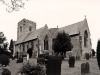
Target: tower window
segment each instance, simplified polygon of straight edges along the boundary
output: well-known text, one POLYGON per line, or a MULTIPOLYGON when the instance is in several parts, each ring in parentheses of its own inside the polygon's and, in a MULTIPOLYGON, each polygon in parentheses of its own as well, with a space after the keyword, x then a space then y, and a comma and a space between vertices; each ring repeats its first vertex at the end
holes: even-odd
POLYGON ((20 32, 22 32, 22 26, 20 26, 20 32))
POLYGON ((30 31, 32 31, 32 27, 30 25, 29 30, 30 31))

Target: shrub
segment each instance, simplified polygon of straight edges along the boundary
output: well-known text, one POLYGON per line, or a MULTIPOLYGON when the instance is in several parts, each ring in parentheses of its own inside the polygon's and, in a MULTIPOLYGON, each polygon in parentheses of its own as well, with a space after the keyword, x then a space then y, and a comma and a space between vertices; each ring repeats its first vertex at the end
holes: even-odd
POLYGON ((75 57, 74 56, 70 56, 69 59, 68 63, 69 61, 69 67, 74 67, 75 61, 75 57))
POLYGON ((4 53, 4 49, 0 47, 0 55, 4 53))
POLYGON ((12 54, 8 51, 4 51, 5 56, 6 55, 10 58, 12 58, 12 54))
POLYGON ((9 61, 10 63, 9 58, 7 55, 3 54, 1 55, 0 56, 0 62, 1 64, 6 66, 9 65, 9 61))
POLYGON ((85 56, 86 60, 89 60, 89 53, 85 53, 85 56))
POLYGON ((23 75, 23 74, 26 75, 45 75, 44 69, 41 65, 37 64, 38 65, 32 65, 28 62, 29 63, 24 64, 19 71, 19 73, 21 73, 23 75))
POLYGON ((42 64, 46 63, 45 62, 45 58, 37 58, 37 63, 42 64))
POLYGON ((45 54, 40 54, 39 53, 38 58, 44 58, 45 56, 45 54))
POLYGON ((8 69, 4 68, 2 74, 3 75, 11 75, 11 73, 8 69))
POLYGON ((22 63, 23 62, 23 58, 19 57, 21 58, 18 58, 17 63, 22 63))
POLYGON ((17 59, 17 56, 12 57, 12 61, 13 60, 17 59))

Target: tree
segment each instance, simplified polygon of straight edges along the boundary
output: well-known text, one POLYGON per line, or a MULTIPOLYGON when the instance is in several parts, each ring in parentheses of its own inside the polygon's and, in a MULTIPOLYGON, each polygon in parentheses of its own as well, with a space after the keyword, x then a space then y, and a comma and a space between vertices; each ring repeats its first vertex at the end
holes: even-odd
POLYGON ((5 43, 3 42, 6 41, 6 37, 5 37, 3 32, 0 32, 0 44, 1 44, 5 43))
POLYGON ((68 34, 63 31, 64 32, 58 32, 58 33, 55 39, 54 38, 53 48, 54 52, 58 55, 58 54, 62 54, 61 55, 64 59, 64 55, 66 54, 66 51, 71 51, 73 47, 72 42, 71 44, 71 40, 69 34, 68 34))
POLYGON ((14 43, 13 39, 11 39, 9 49, 10 50, 12 55, 13 55, 13 43, 14 43))
POLYGON ((97 60, 99 69, 100 71, 100 40, 98 40, 97 47, 97 60))
POLYGON ((4 54, 1 54, 0 57, 0 62, 1 64, 6 66, 10 64, 9 63, 10 61, 8 56, 4 54))
POLYGON ((95 56, 95 52, 93 48, 92 50, 92 56, 94 57, 95 56))
POLYGON ((6 42, 6 37, 5 37, 3 32, 0 32, 0 55, 4 53, 5 47, 5 43, 6 45, 5 40, 6 42))

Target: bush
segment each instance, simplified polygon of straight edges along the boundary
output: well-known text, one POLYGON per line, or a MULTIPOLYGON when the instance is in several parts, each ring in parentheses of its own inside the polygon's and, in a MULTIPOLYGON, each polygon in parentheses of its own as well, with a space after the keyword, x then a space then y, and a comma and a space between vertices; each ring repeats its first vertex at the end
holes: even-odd
POLYGON ((4 68, 2 74, 3 75, 11 75, 11 73, 8 69, 4 68))
POLYGON ((23 75, 23 74, 26 75, 45 75, 44 68, 40 65, 36 64, 38 65, 32 65, 28 62, 29 63, 24 64, 19 71, 19 73, 21 73, 23 75))
POLYGON ((23 58, 18 58, 17 63, 22 63, 23 62, 23 58))
POLYGON ((39 53, 38 58, 44 58, 45 56, 45 54, 40 54, 39 53))
POLYGON ((4 49, 0 47, 0 55, 4 53, 4 49))
POLYGON ((89 60, 89 53, 85 53, 85 56, 86 60, 89 60))
POLYGON ((13 60, 17 59, 17 56, 12 57, 12 61, 13 60))
POLYGON ((8 51, 4 51, 4 54, 8 56, 10 58, 12 58, 12 56, 10 52, 8 51))
POLYGON ((74 67, 75 63, 75 57, 74 56, 70 56, 69 59, 68 63, 69 61, 69 67, 74 67))
POLYGON ((43 58, 38 58, 37 61, 37 63, 41 64, 45 64, 45 59, 43 58))
POLYGON ((1 55, 0 56, 0 62, 1 64, 6 66, 9 65, 9 61, 10 63, 9 58, 7 55, 3 54, 1 55))

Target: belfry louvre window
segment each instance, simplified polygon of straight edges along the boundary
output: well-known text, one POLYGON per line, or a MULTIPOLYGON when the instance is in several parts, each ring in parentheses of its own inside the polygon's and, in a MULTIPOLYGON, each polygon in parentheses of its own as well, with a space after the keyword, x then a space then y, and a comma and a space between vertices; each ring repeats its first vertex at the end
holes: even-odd
POLYGON ((48 37, 46 36, 44 40, 44 50, 48 50, 48 37))
POLYGON ((32 31, 32 27, 30 25, 29 30, 30 31, 32 31))
POLYGON ((22 26, 20 26, 20 32, 22 32, 22 26))

